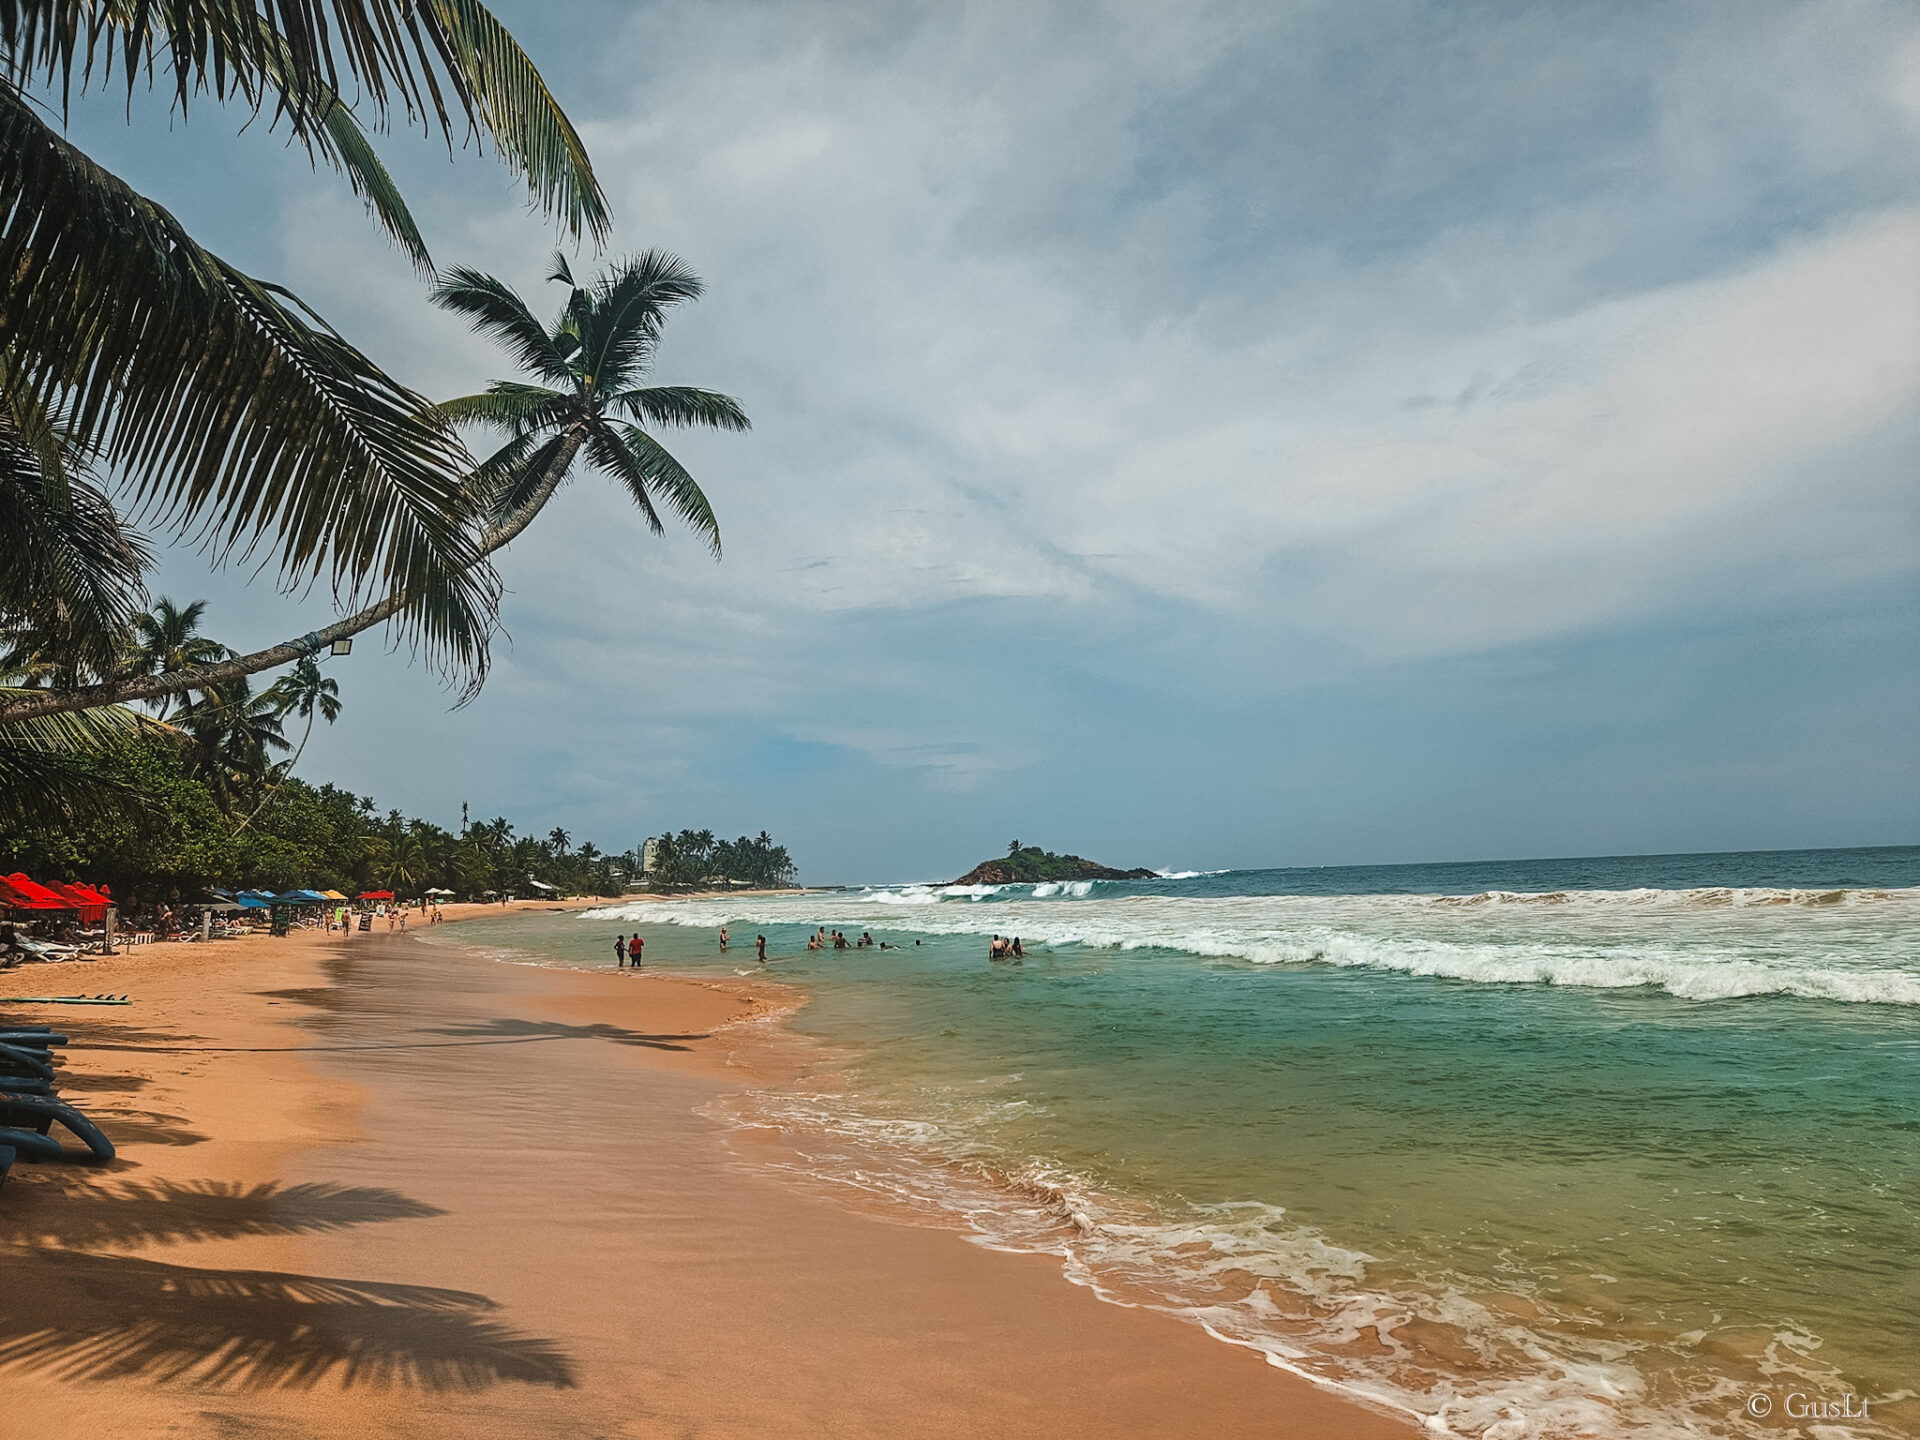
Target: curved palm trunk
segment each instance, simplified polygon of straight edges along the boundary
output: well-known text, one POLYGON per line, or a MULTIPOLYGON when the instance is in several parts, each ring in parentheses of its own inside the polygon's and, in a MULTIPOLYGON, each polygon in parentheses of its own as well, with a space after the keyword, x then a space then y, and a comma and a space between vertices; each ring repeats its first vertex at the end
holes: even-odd
POLYGON ((281 779, 276 781, 256 808, 235 827, 234 833, 238 834, 248 828, 252 822, 271 802, 285 781, 294 771, 314 728, 315 710, 310 708, 306 717, 306 725, 302 740, 289 761, 281 779))
MULTIPOLYGON (((135 701, 143 701, 224 684, 238 678, 288 664, 388 620, 405 608, 412 595, 402 591, 298 639, 215 663, 59 691, 17 692, 0 700, 0 726, 49 715, 135 701)), ((481 557, 489 556, 515 539, 540 512, 564 479, 587 434, 584 425, 573 425, 542 481, 520 508, 483 534, 478 548, 481 557)))

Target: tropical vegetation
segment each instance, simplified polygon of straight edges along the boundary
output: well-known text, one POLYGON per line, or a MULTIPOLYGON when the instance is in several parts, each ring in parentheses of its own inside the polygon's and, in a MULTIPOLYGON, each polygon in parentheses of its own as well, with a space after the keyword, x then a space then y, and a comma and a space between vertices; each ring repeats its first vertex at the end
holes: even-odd
MULTIPOLYGON (((316 663, 330 643, 383 623, 472 695, 485 677, 500 587, 489 558, 527 527, 581 459, 624 487, 656 534, 670 510, 719 553, 719 527, 704 493, 652 432, 675 427, 747 428, 739 403, 711 390, 645 384, 669 308, 699 296, 700 280, 674 256, 647 251, 582 284, 559 254, 551 276, 568 287, 560 317, 545 327, 506 285, 467 267, 439 275, 425 241, 368 137, 398 117, 434 136, 488 143, 569 236, 604 244, 610 229, 605 201, 579 136, 512 35, 476 0, 171 0, 162 6, 89 0, 0 0, 0 831, 19 854, 77 853, 72 824, 134 837, 172 833, 145 874, 236 877, 262 865, 295 813, 337 810, 337 800, 290 777, 316 724, 341 713, 337 684, 316 663), (74 98, 104 85, 143 88, 169 95, 174 124, 211 102, 285 128, 313 164, 338 170, 447 306, 505 345, 529 378, 435 406, 383 371, 288 290, 244 273, 198 244, 164 207, 101 167, 68 139, 61 123, 74 98), (200 634, 204 605, 146 604, 151 549, 114 501, 143 523, 201 543, 214 559, 248 558, 294 589, 324 581, 343 616, 300 637, 243 655, 200 634), (505 443, 476 465, 459 427, 491 427, 505 443), (293 666, 262 689, 250 677, 293 666)), ((397 873, 435 867, 431 828, 409 821, 383 839, 397 873)), ((547 851, 599 873, 556 831, 547 851)))
MULTIPOLYGON (((580 137, 510 33, 476 0, 210 0, 154 5, 88 0, 4 0, 0 8, 0 325, 5 341, 4 394, 20 456, 43 462, 53 448, 34 439, 58 430, 68 446, 120 475, 143 514, 223 555, 260 556, 292 587, 323 579, 347 606, 392 600, 384 615, 429 659, 473 681, 483 674, 499 586, 479 549, 464 446, 432 409, 283 288, 245 274, 198 244, 170 213, 83 154, 55 121, 77 95, 108 86, 140 87, 170 89, 174 122, 210 100, 283 126, 313 162, 340 170, 423 272, 432 264, 418 229, 367 137, 398 115, 434 136, 486 139, 570 234, 604 240, 610 222, 580 137)), ((0 696, 0 718, 22 719, 193 689, 189 671, 44 685, 40 696, 0 696)), ((58 513, 67 488, 49 472, 41 507, 58 513)), ((297 654, 244 669, 230 656, 221 682, 297 658, 297 654)))
POLYGON ((681 890, 741 887, 759 889, 781 888, 795 884, 796 871, 786 848, 775 843, 764 829, 755 837, 740 837, 732 842, 715 836, 714 831, 684 829, 676 833, 669 832, 652 841, 651 867, 645 874, 649 890, 681 890))

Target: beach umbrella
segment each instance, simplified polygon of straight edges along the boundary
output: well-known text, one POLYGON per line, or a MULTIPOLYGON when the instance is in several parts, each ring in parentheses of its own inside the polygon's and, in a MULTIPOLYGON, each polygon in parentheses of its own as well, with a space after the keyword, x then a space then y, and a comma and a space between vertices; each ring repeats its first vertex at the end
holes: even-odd
POLYGON ((390 900, 394 898, 393 892, 386 890, 363 892, 357 898, 361 900, 390 900))
POLYGON ((90 925, 102 922, 110 901, 84 885, 53 882, 48 888, 69 901, 79 911, 83 922, 90 925))
POLYGON ((12 908, 35 910, 73 910, 78 908, 75 904, 55 892, 35 883, 23 873, 18 872, 6 877, 3 882, 9 892, 8 901, 12 908))

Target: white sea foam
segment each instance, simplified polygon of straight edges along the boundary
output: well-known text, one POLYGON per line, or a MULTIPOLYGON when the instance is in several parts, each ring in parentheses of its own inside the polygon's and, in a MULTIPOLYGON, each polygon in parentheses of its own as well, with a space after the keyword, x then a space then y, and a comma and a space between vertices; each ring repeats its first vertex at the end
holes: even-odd
POLYGON ((1566 1309, 1514 1279, 1519 1305, 1493 1305, 1469 1283, 1436 1273, 1413 1278, 1294 1220, 1280 1206, 1256 1202, 1193 1204, 1173 1216, 1105 1193, 1066 1166, 1000 1152, 993 1141, 994 1121, 1012 1106, 990 1094, 959 1102, 921 1097, 930 1113, 912 1114, 847 1095, 774 1091, 722 1099, 709 1112, 738 1127, 774 1127, 790 1142, 797 1158, 774 1166, 810 1188, 875 1201, 935 1223, 957 1225, 987 1248, 1056 1256, 1069 1280, 1115 1302, 1158 1309, 1201 1326, 1217 1339, 1256 1350, 1279 1368, 1412 1418, 1432 1433, 1509 1440, 1621 1434, 1655 1437, 1750 1436, 1741 1403, 1757 1381, 1831 1390, 1838 1380, 1805 1357, 1818 1343, 1811 1336, 1783 1335, 1743 1374, 1715 1364, 1697 1335, 1610 1332, 1603 1314, 1566 1309), (1651 1394, 1641 1365, 1656 1362, 1664 1393, 1651 1394))
POLYGON ((1446 895, 1197 897, 1147 894, 1100 897, 1093 881, 1039 886, 949 887, 619 905, 583 912, 596 919, 641 919, 692 926, 795 923, 894 928, 926 935, 1020 934, 1029 946, 1080 946, 1121 950, 1157 949, 1263 965, 1316 964, 1482 983, 1654 989, 1692 1001, 1775 995, 1844 1003, 1920 1006, 1920 890, 1696 889, 1446 895))

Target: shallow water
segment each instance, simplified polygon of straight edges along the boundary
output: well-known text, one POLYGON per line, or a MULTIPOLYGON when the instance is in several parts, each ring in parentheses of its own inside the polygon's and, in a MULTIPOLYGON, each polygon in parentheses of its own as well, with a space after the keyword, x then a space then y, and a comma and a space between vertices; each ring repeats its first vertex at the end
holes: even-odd
POLYGON ((896 887, 473 922, 443 937, 546 963, 608 965, 611 934, 639 920, 654 964, 751 970, 754 930, 767 934, 776 974, 813 994, 796 1025, 859 1056, 846 1091, 747 1096, 733 1118, 781 1125, 810 1157, 811 1178, 952 1218, 988 1243, 1060 1253, 1075 1279, 1181 1312, 1288 1364, 1421 1413, 1464 1435, 1774 1434, 1791 1396, 1866 1399, 1872 1419, 1827 1426, 1824 1436, 1920 1432, 1908 1393, 1920 1386, 1920 1017, 1920 849, 1205 875, 1127 885, 975 891, 896 887), (819 923, 903 944, 902 950, 806 953, 803 936, 819 923), (988 964, 984 936, 1018 931, 1034 953, 1023 966, 988 964), (725 920, 737 945, 723 961, 712 933, 725 920), (1758 1393, 1776 1410, 1763 1425, 1744 1407, 1758 1393))

